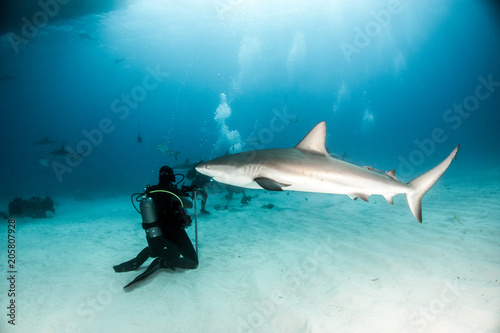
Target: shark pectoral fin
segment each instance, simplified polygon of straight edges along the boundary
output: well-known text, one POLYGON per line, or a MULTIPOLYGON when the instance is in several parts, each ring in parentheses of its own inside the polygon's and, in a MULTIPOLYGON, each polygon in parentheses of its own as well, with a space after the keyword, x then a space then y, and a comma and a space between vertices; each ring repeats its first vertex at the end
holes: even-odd
POLYGON ((351 195, 347 195, 353 200, 357 200, 359 198, 357 196, 351 195))
POLYGON ((255 182, 264 189, 271 191, 283 191, 283 187, 291 186, 289 184, 285 184, 277 182, 269 178, 261 177, 259 177, 254 179, 255 182))
POLYGON ((352 199, 352 196, 360 198, 365 201, 367 202, 369 201, 368 199, 370 195, 369 194, 361 193, 356 193, 349 195, 352 199))
POLYGON ((392 205, 393 203, 393 197, 396 195, 392 194, 387 194, 383 195, 386 200, 392 205))

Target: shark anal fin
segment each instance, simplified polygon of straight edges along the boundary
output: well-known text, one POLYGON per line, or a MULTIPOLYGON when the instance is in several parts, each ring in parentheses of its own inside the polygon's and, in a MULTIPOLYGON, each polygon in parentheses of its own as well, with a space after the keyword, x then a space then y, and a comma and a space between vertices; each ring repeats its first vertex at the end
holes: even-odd
POLYGON ((291 186, 289 184, 285 184, 277 182, 269 178, 261 177, 259 177, 254 179, 255 182, 264 189, 271 191, 283 191, 283 187, 291 186))
POLYGON ((356 197, 361 199, 367 202, 370 200, 368 199, 370 195, 369 194, 361 193, 354 193, 348 196, 352 197, 350 198, 356 197))
POLYGON ((384 196, 384 197, 387 201, 388 202, 392 205, 393 203, 393 199, 394 195, 392 194, 387 194, 382 196, 384 196))

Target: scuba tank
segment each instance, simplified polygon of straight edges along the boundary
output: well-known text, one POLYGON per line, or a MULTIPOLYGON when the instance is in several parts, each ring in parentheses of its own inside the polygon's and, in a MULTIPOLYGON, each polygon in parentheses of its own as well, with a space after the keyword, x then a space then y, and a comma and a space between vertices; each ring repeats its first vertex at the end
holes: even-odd
POLYGON ((162 231, 159 226, 157 219, 156 209, 152 198, 147 196, 147 194, 144 194, 140 203, 140 212, 143 220, 142 226, 146 233, 146 237, 149 247, 151 251, 151 257, 157 257, 165 245, 165 239, 162 231))
MULTIPOLYGON (((131 202, 136 211, 141 214, 142 220, 142 226, 146 233, 146 238, 151 252, 150 256, 155 257, 159 256, 161 252, 166 246, 167 242, 160 227, 156 211, 156 207, 153 198, 148 195, 151 193, 156 193, 161 192, 169 194, 178 199, 180 206, 174 209, 174 214, 180 227, 187 228, 192 222, 190 217, 185 209, 181 198, 174 193, 166 190, 150 190, 150 186, 148 185, 143 193, 135 193, 131 195, 131 202), (140 201, 140 209, 138 209, 134 203, 134 201, 140 201)), ((182 186, 182 190, 185 194, 190 191, 193 192, 195 213, 195 226, 196 252, 198 252, 197 218, 196 209, 196 198, 197 188, 194 186, 182 186)))

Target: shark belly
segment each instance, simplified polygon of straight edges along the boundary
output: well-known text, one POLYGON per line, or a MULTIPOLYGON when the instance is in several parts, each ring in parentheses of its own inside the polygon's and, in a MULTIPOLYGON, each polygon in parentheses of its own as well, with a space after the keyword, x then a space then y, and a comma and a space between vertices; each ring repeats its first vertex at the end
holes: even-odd
MULTIPOLYGON (((373 194, 381 195, 391 197, 397 194, 406 192, 408 185, 382 174, 327 156, 320 156, 304 153, 299 151, 287 157, 297 157, 295 158, 282 159, 279 164, 263 166, 260 176, 275 180, 276 182, 289 185, 284 187, 283 190, 338 194, 344 194, 352 196, 362 196, 364 199, 373 194), (308 154, 307 159, 301 155, 308 154)), ((262 188, 253 181, 250 188, 262 188)))

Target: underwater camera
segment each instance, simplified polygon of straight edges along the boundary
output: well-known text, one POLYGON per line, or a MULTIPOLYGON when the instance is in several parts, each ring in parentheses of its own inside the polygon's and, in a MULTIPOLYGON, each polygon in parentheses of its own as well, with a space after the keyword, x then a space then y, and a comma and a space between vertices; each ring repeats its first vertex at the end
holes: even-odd
POLYGON ((181 188, 182 191, 187 193, 197 191, 199 188, 197 186, 193 185, 185 186, 187 185, 182 185, 181 188))

